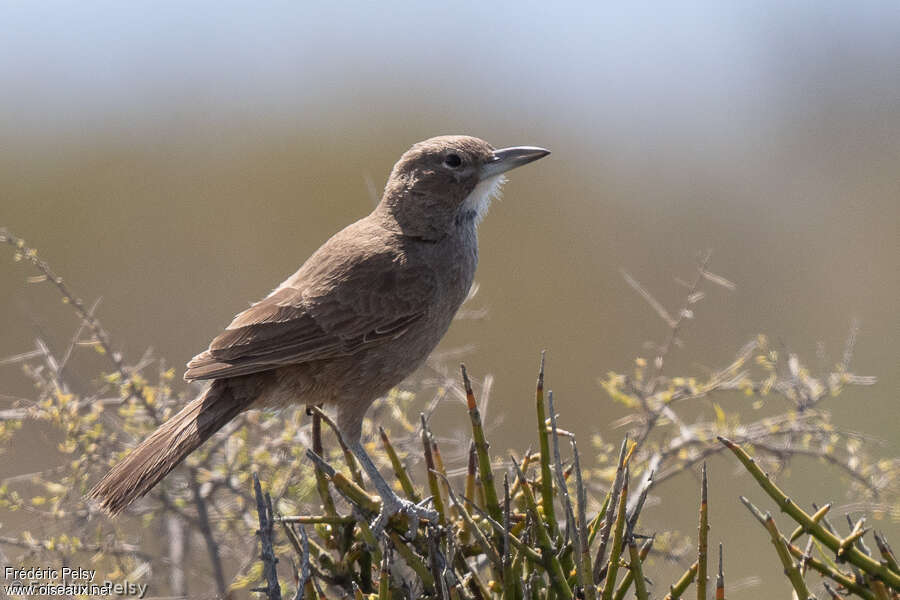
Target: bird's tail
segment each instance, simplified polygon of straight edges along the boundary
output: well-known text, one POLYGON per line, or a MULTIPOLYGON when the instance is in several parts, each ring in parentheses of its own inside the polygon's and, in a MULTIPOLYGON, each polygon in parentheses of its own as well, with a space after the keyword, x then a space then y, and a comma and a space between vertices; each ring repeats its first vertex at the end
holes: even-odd
POLYGON ((108 472, 89 492, 89 497, 99 500, 102 507, 111 515, 118 514, 131 503, 145 494, 180 463, 188 455, 249 405, 234 396, 228 384, 222 380, 216 380, 199 396, 173 417, 163 424, 108 472))

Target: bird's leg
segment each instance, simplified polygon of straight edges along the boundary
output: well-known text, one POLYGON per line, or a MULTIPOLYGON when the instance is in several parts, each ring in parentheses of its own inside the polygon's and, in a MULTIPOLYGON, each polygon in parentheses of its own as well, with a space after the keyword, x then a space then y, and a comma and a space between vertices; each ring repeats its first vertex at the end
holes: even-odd
POLYGON ((391 516, 401 512, 407 515, 409 522, 409 528, 412 535, 416 531, 419 519, 423 518, 432 523, 436 523, 438 519, 437 512, 424 506, 427 501, 417 504, 398 496, 384 479, 374 464, 360 441, 357 439, 347 444, 358 460, 374 485, 382 501, 381 511, 371 526, 373 534, 378 537, 383 530, 391 516))

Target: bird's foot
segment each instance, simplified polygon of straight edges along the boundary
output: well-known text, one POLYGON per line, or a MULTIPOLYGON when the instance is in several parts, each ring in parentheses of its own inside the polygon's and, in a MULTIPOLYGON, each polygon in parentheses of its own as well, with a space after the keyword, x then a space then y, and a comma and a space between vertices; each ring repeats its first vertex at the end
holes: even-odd
POLYGON ((378 515, 371 525, 371 529, 376 538, 381 534, 392 516, 402 513, 408 518, 408 530, 411 537, 415 537, 419 522, 422 518, 431 524, 437 524, 439 516, 435 510, 428 508, 427 504, 431 502, 431 497, 425 499, 417 504, 393 494, 386 498, 382 498, 382 508, 378 515))

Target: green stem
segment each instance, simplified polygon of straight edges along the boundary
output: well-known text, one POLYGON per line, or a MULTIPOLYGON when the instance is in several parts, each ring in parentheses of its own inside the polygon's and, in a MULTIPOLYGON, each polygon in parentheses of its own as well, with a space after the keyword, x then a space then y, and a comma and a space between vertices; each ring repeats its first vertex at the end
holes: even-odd
MULTIPOLYGON (((632 583, 634 582, 635 572, 633 568, 629 568, 621 583, 616 590, 613 600, 624 600, 626 594, 632 583)), ((653 537, 642 546, 639 556, 641 561, 645 560, 653 544, 653 537)))
MULTIPOLYGON (((316 485, 318 493, 322 502, 322 506, 327 515, 335 515, 337 514, 334 502, 328 490, 328 482, 324 475, 319 469, 315 469, 316 485)), ((312 447, 313 451, 320 456, 324 455, 321 431, 321 415, 313 411, 312 426, 312 447)))
POLYGON ((822 575, 831 579, 845 588, 866 600, 877 600, 871 591, 855 582, 853 578, 847 576, 805 552, 795 545, 790 543, 788 540, 784 540, 788 550, 794 557, 803 562, 822 575))
POLYGON ((494 482, 493 472, 490 457, 488 452, 489 446, 485 438, 484 431, 480 416, 465 365, 461 363, 460 367, 467 399, 467 405, 473 432, 473 437, 478 458, 479 472, 485 499, 486 508, 491 517, 497 521, 502 520, 502 515, 494 482))
POLYGON ((406 544, 395 531, 389 531, 388 533, 394 547, 406 563, 417 575, 426 589, 433 589, 435 584, 434 578, 429 568, 406 544))
POLYGON ((618 504, 624 475, 625 464, 627 459, 628 438, 627 434, 621 445, 619 454, 615 479, 604 503, 606 510, 601 529, 599 546, 593 566, 593 577, 595 585, 599 583, 603 568, 606 551, 613 522, 613 517, 615 509, 618 504))
POLYGON ((671 585, 669 594, 666 595, 665 600, 678 600, 687 588, 693 581, 697 573, 698 567, 698 562, 695 561, 675 584, 671 585))
POLYGON ((538 511, 537 503, 527 482, 525 475, 519 467, 518 462, 512 457, 512 464, 520 481, 522 482, 521 489, 528 510, 531 514, 538 545, 541 550, 542 559, 553 588, 559 597, 569 600, 573 598, 572 592, 560 562, 555 553, 547 527, 538 511))
POLYGON ((810 593, 799 570, 798 564, 794 562, 788 550, 787 546, 770 513, 763 513, 758 509, 745 497, 741 497, 741 500, 754 516, 766 529, 769 533, 777 554, 783 566, 785 574, 791 583, 799 599, 804 600, 810 598, 810 593))
POLYGON ((708 549, 708 533, 709 529, 708 518, 708 487, 706 462, 702 464, 701 479, 701 498, 699 514, 698 537, 698 549, 697 596, 697 600, 706 600, 707 587, 708 549))
POLYGON ((390 556, 390 552, 385 552, 381 566, 378 589, 378 600, 390 600, 390 563, 389 565, 390 556))
POLYGON ((558 535, 558 526, 555 515, 553 484, 551 469, 551 456, 546 423, 547 419, 544 401, 544 379, 545 351, 541 351, 540 369, 537 380, 535 398, 537 418, 538 434, 540 446, 541 481, 541 495, 544 513, 551 532, 551 536, 555 539, 558 535))
MULTIPOLYGON (((789 515, 807 531, 831 550, 837 553, 841 546, 841 540, 836 536, 825 529, 820 523, 816 523, 812 518, 778 488, 747 453, 737 445, 722 436, 718 436, 719 441, 732 451, 765 491, 776 503, 781 510, 789 515)), ((850 546, 844 554, 844 558, 860 569, 872 576, 880 579, 893 589, 900 591, 900 573, 894 572, 885 564, 881 564, 864 553, 854 546, 850 546)))
POLYGON ((435 473, 437 472, 433 454, 433 444, 424 414, 420 414, 422 430, 421 436, 426 464, 426 474, 434 506, 439 516, 439 524, 446 525, 447 521, 444 504, 439 484, 435 473))
POLYGON ((417 504, 421 499, 414 487, 410 477, 405 467, 402 463, 385 430, 379 426, 379 432, 383 447, 388 456, 396 476, 404 492, 409 499, 417 504))
POLYGON ((628 477, 628 469, 626 468, 624 473, 622 489, 619 498, 618 506, 614 528, 607 573, 603 588, 602 600, 611 600, 615 587, 615 582, 619 565, 619 559, 621 554, 624 526, 626 519, 626 513, 628 489, 629 484, 628 477))
POLYGON ((648 593, 644 576, 642 570, 642 559, 639 553, 633 535, 628 542, 630 561, 630 568, 629 575, 633 575, 635 589, 635 593, 637 600, 648 600, 648 593))

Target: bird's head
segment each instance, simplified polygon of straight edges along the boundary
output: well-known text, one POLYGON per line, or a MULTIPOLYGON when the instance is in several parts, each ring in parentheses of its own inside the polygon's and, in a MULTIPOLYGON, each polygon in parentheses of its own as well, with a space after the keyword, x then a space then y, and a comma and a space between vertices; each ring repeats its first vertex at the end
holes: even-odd
POLYGON ((549 151, 542 148, 526 146, 505 148, 497 150, 483 140, 469 136, 453 135, 432 138, 416 144, 406 152, 394 166, 378 209, 391 217, 405 234, 436 240, 461 225, 476 226, 486 213, 491 200, 505 180, 505 172, 548 155, 549 151))

